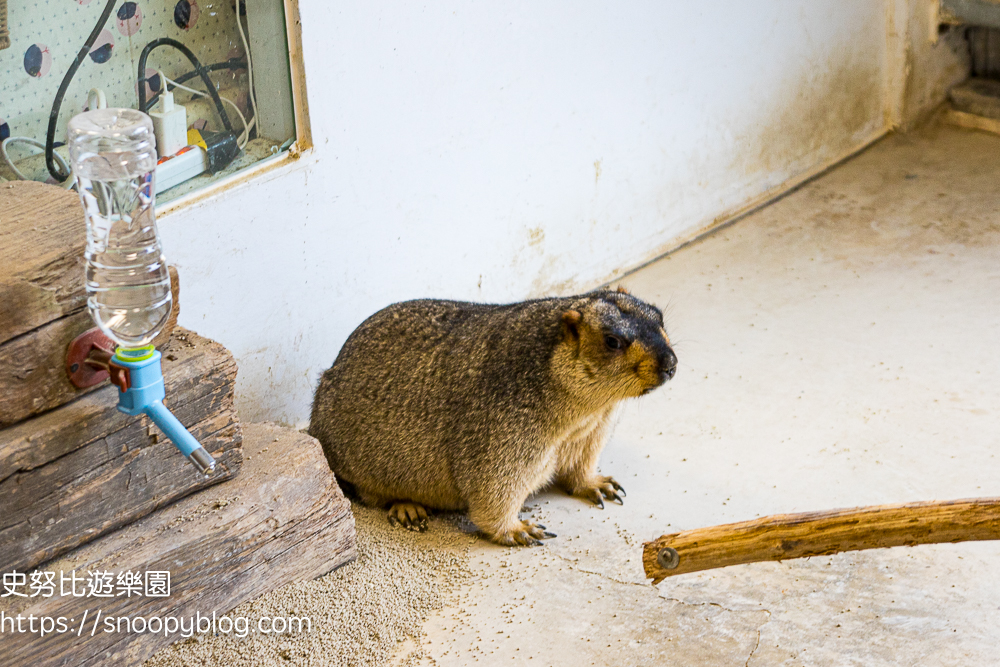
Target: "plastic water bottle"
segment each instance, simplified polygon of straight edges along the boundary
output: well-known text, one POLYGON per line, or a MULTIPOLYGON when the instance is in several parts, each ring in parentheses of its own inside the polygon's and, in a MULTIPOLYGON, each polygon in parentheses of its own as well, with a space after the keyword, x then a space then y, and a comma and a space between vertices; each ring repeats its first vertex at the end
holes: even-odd
POLYGON ((87 224, 86 283, 89 311, 94 321, 105 334, 123 348, 137 348, 149 344, 165 325, 172 308, 169 274, 158 237, 154 211, 156 152, 152 122, 148 116, 134 109, 105 108, 88 111, 71 118, 68 127, 69 151, 87 224))
POLYGON ((117 410, 131 416, 146 414, 203 475, 211 472, 217 463, 163 403, 165 392, 160 353, 150 343, 166 324, 172 307, 169 275, 157 233, 154 210, 156 153, 152 119, 135 109, 94 109, 71 118, 68 128, 70 155, 87 224, 86 285, 90 315, 102 331, 119 346, 109 363, 113 382, 120 388, 117 410))

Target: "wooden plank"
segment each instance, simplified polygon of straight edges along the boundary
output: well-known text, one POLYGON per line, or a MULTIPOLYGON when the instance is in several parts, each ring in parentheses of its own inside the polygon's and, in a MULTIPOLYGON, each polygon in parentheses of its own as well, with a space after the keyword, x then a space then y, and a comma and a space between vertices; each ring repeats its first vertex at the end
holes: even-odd
POLYGON ((86 225, 78 194, 52 185, 31 181, 13 181, 0 184, 0 344, 48 323, 84 309, 86 304, 83 251, 86 243, 86 225))
MULTIPOLYGON (((0 429, 56 407, 95 389, 76 389, 67 379, 64 364, 67 346, 78 335, 95 326, 87 313, 84 281, 86 226, 78 195, 58 187, 31 181, 0 183, 0 429)), ((167 342, 179 315, 179 280, 175 268, 169 267, 174 306, 167 324, 153 343, 159 347, 167 342)))
POLYGON ((646 576, 658 583, 668 576, 761 561, 778 561, 850 551, 938 543, 1000 539, 1000 498, 977 498, 971 499, 874 506, 807 513, 774 515, 750 521, 697 529, 666 535, 644 545, 643 562, 646 576), (672 554, 670 548, 676 553, 676 566, 668 567, 672 554))
POLYGON ((116 410, 118 389, 110 385, 45 414, 0 431, 0 549, 0 572, 32 567, 132 521, 197 490, 235 476, 242 462, 241 433, 233 402, 236 364, 229 352, 219 344, 179 328, 163 351, 163 366, 168 406, 217 460, 218 469, 209 479, 201 476, 145 416, 130 417, 116 410))
MULTIPOLYGON (((69 343, 79 335, 95 326, 87 310, 84 309, 48 323, 32 331, 0 344, 0 429, 64 404, 101 387, 110 386, 107 382, 80 390, 72 385, 65 370, 65 361, 69 343)), ((153 342, 159 348, 166 344, 176 324, 179 313, 179 279, 175 268, 169 267, 174 303, 172 312, 164 328, 153 342)))
MULTIPOLYGON (((91 543, 42 569, 58 573, 75 571, 80 577, 91 571, 129 572, 170 571, 170 597, 69 597, 1 598, 0 611, 7 615, 15 614, 73 618, 80 624, 85 611, 92 620, 100 610, 102 617, 193 617, 196 613, 221 615, 241 603, 288 583, 315 578, 354 559, 356 551, 353 516, 329 469, 319 443, 307 435, 271 425, 245 425, 245 447, 249 455, 241 476, 189 497, 126 528, 91 543)), ((75 631, 42 637, 26 633, 4 634, 0 665, 75 666, 139 665, 157 649, 183 638, 179 634, 106 632, 104 622, 91 637, 90 620, 80 638, 75 631)))
POLYGON ((76 389, 70 382, 65 369, 65 361, 68 345, 75 337, 95 325, 85 309, 0 345, 0 428, 6 427, 31 416, 56 407, 87 391, 76 389))

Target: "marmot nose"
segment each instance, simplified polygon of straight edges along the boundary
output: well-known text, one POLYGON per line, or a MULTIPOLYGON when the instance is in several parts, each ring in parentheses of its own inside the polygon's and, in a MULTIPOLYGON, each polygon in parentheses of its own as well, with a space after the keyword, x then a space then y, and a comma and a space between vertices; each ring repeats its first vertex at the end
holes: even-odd
POLYGON ((662 360, 660 373, 664 382, 674 377, 676 370, 678 361, 676 355, 668 348, 666 354, 662 360))

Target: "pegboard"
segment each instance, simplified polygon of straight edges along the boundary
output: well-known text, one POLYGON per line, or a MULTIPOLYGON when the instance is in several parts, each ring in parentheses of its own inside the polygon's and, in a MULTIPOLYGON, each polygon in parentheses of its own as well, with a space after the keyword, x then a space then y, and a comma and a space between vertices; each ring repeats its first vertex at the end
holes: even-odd
POLYGON ((0 49, 5 49, 10 46, 9 37, 9 33, 7 23, 7 0, 0 0, 0 49))
MULTIPOLYGON (((137 74, 138 60, 144 46, 158 37, 170 37, 187 45, 204 65, 245 57, 237 25, 235 0, 208 2, 200 0, 118 1, 102 32, 71 83, 61 106, 56 142, 64 142, 68 118, 86 108, 88 90, 98 87, 105 92, 109 106, 137 107, 138 103, 137 74)), ((29 137, 44 141, 52 102, 61 80, 106 7, 105 0, 39 0, 9 3, 8 18, 11 46, 0 53, 0 139, 11 135, 29 137)), ((163 46, 154 50, 147 60, 148 96, 162 85, 153 69, 162 69, 171 79, 193 70, 188 60, 173 48, 163 46)), ((249 120, 248 78, 245 68, 219 70, 209 74, 223 94, 239 105, 249 120)), ((210 129, 222 129, 216 115, 209 119, 210 129)), ((203 89, 200 79, 192 79, 185 85, 203 89)), ((234 129, 242 130, 239 119, 231 117, 234 129)), ((187 95, 177 90, 177 101, 186 102, 187 95)), ((249 32, 244 15, 243 31, 249 32)), ((292 137, 274 137, 280 141, 292 137)))

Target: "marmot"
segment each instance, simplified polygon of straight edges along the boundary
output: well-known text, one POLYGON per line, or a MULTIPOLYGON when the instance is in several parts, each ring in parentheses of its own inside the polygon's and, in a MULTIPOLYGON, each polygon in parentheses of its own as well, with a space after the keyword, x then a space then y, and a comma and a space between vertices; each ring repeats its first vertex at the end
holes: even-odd
POLYGON ((333 472, 351 485, 366 505, 388 507, 390 521, 417 530, 426 529, 427 508, 468 511, 471 520, 495 542, 505 545, 538 545, 541 538, 555 537, 542 526, 520 520, 519 511, 529 495, 553 482, 571 494, 603 506, 602 498, 620 501, 624 490, 612 477, 597 474, 597 461, 608 437, 614 409, 622 399, 641 396, 674 376, 677 363, 659 309, 619 289, 500 305, 437 300, 416 300, 393 304, 370 317, 349 336, 332 367, 323 374, 313 402, 309 433, 320 441, 333 472))

